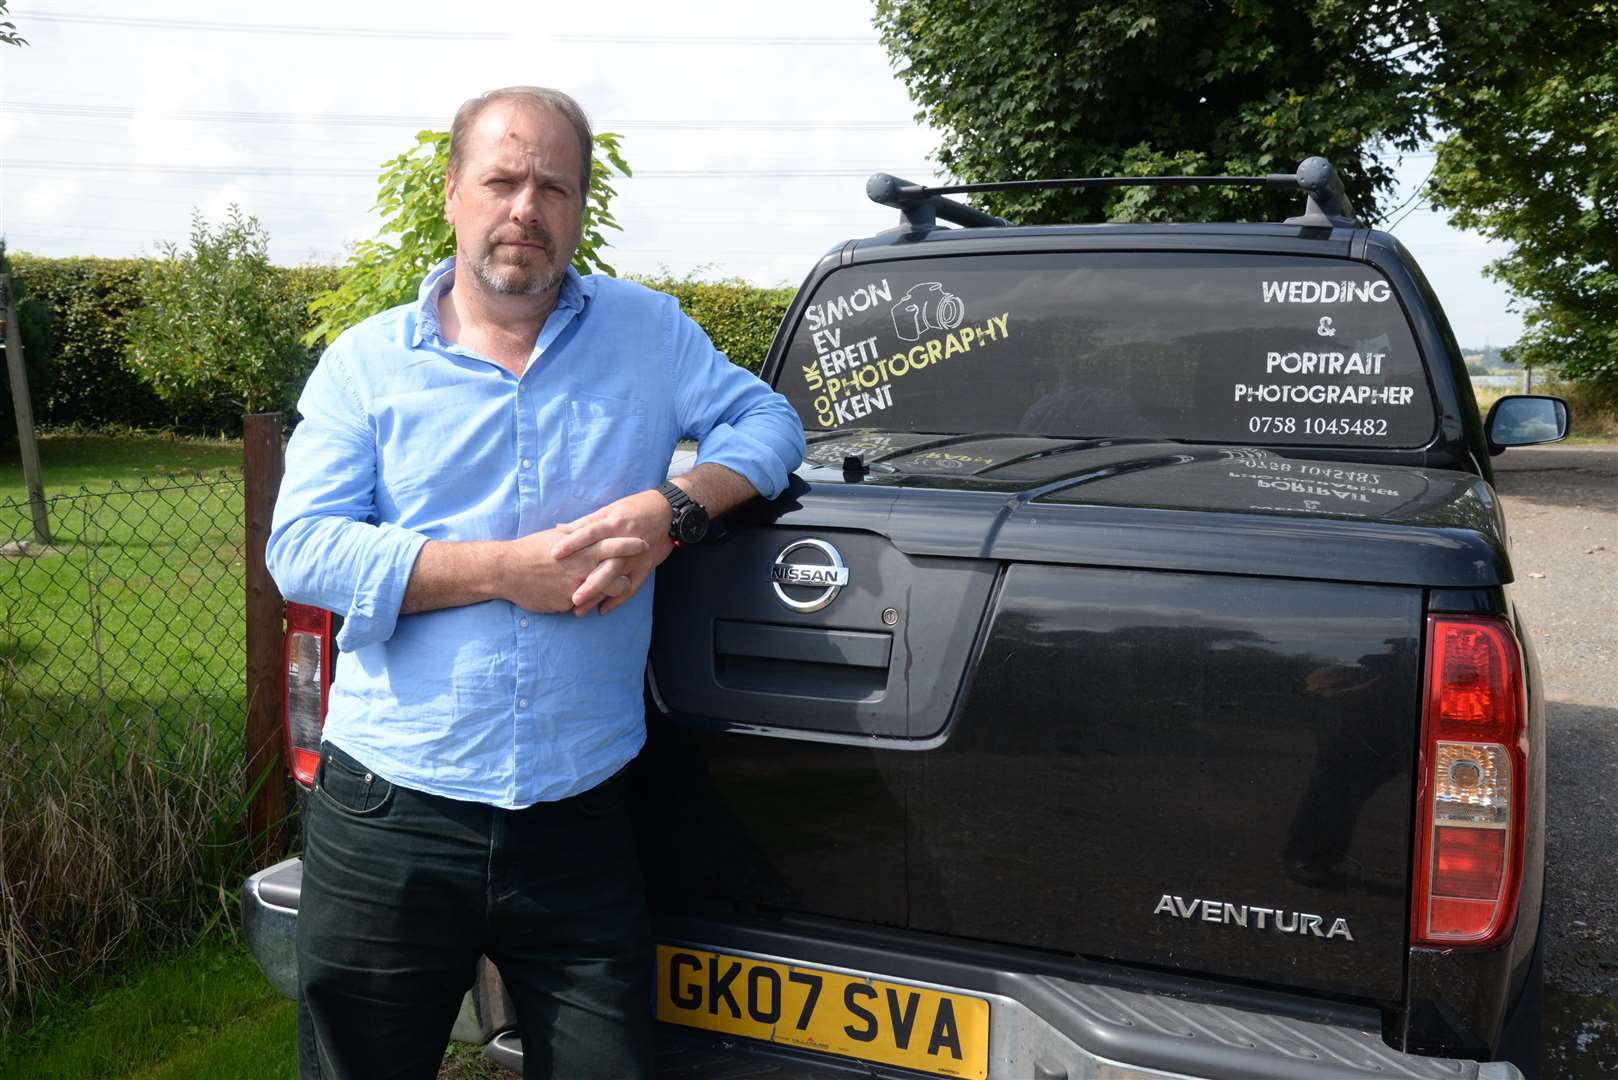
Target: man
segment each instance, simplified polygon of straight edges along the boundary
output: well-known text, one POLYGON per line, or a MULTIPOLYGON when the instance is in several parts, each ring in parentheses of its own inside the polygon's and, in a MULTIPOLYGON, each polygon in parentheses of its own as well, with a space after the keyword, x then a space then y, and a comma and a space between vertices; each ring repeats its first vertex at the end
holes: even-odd
POLYGON ((479 954, 495 961, 517 1007, 528 1077, 629 1078, 650 1076, 650 952, 644 902, 618 775, 643 745, 642 677, 650 636, 652 571, 674 548, 671 528, 700 541, 706 519, 758 494, 778 495, 804 451, 801 424, 784 400, 718 353, 669 296, 571 270, 591 173, 591 129, 576 103, 560 92, 518 86, 467 101, 455 117, 444 200, 457 254, 426 277, 418 300, 349 329, 324 355, 302 394, 268 549, 269 568, 286 596, 343 615, 321 763, 309 809, 298 936, 300 1066, 304 1077, 433 1077, 479 954), (663 480, 679 438, 699 439, 698 466, 668 487, 663 480))

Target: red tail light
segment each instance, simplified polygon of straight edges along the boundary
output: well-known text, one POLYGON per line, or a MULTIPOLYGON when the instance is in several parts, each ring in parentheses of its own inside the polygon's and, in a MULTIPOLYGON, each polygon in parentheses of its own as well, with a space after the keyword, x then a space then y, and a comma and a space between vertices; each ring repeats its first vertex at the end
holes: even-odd
POLYGON ((1508 624, 1495 617, 1429 616, 1426 694, 1418 778, 1418 810, 1411 935, 1414 944, 1485 946, 1496 942, 1513 928, 1522 869, 1527 746, 1523 712, 1524 694, 1520 648, 1508 624))
POLYGON ((331 671, 334 659, 332 614, 322 609, 289 602, 286 606, 286 628, 284 638, 284 727, 286 734, 289 764, 295 779, 306 788, 313 785, 319 760, 321 732, 327 711, 331 671))

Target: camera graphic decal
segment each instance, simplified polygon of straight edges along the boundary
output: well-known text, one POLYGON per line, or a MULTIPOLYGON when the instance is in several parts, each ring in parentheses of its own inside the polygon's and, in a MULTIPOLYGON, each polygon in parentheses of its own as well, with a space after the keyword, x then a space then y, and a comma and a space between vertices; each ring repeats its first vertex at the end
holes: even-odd
POLYGON ((916 342, 928 331, 951 331, 961 326, 965 318, 964 304, 958 296, 948 292, 940 282, 921 282, 912 287, 891 309, 895 332, 899 338, 907 342, 916 342))
MULTIPOLYGON (((838 284, 807 305, 790 347, 803 375, 802 393, 791 395, 803 416, 821 429, 848 428, 903 404, 903 392, 894 389, 937 367, 975 366, 982 348, 997 348, 1010 337, 1011 312, 983 313, 981 296, 968 303, 938 280, 893 284, 887 277, 869 278, 854 270, 852 280, 836 279, 838 284), (886 325, 891 320, 896 337, 887 338, 886 325)), ((931 462, 939 470, 972 467, 964 458, 931 462)), ((973 378, 964 369, 957 378, 973 378)), ((836 449, 827 443, 826 454, 836 449)))

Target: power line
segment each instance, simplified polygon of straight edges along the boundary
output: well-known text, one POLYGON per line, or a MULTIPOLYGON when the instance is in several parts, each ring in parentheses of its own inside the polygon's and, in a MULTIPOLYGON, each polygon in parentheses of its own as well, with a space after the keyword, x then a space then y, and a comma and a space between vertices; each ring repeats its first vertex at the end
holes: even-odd
POLYGON ((1423 207, 1426 202, 1425 195, 1423 198, 1397 219, 1388 226, 1386 231, 1392 233, 1410 214, 1423 207))
MULTIPOLYGON (((422 29, 408 28, 344 27, 295 24, 242 23, 195 19, 173 19, 56 12, 36 12, 31 10, 14 13, 27 21, 154 29, 310 36, 358 37, 472 41, 515 41, 518 35, 510 32, 453 31, 436 28, 422 29)), ((690 45, 868 46, 881 44, 878 38, 780 35, 712 35, 557 33, 534 35, 550 40, 581 44, 690 45)))
MULTIPOLYGON (((681 248, 642 248, 627 246, 614 247, 613 251, 618 258, 633 258, 650 254, 681 255, 693 260, 714 255, 757 255, 783 257, 787 259, 795 258, 791 252, 783 252, 780 248, 766 249, 724 249, 703 247, 699 251, 689 245, 681 248)), ((797 256, 799 262, 804 261, 801 256, 797 256)))
MULTIPOLYGON (((0 111, 24 115, 61 116, 83 119, 131 119, 147 116, 196 122, 284 125, 302 124, 328 126, 442 128, 448 125, 446 116, 323 113, 268 112, 190 109, 144 109, 126 106, 0 100, 0 111)), ((602 130, 827 131, 858 131, 881 132, 916 129, 911 121, 848 121, 768 119, 628 120, 600 121, 594 126, 602 130)))
MULTIPOLYGON (((181 181, 159 181, 160 188, 148 188, 132 185, 119 188, 117 192, 191 190, 212 194, 231 191, 235 194, 255 197, 250 204, 244 199, 241 204, 248 209, 260 207, 294 210, 320 209, 327 203, 350 200, 342 206, 324 206, 329 213, 344 213, 361 209, 357 200, 366 200, 366 211, 375 197, 369 190, 351 186, 343 188, 289 188, 283 183, 270 181, 266 187, 235 180, 227 186, 208 182, 181 181), (264 201, 256 196, 308 196, 299 202, 264 201)), ((86 197, 95 203, 112 202, 197 206, 201 198, 166 199, 156 194, 125 194, 94 190, 86 197)), ((624 207, 636 212, 667 213, 666 221, 676 220, 691 210, 690 204, 645 203, 625 193, 614 207, 624 207)), ((795 205, 762 215, 759 222, 776 221, 796 215, 847 215, 851 206, 809 206, 795 205)), ((30 190, 26 185, 35 178, 18 178, 10 188, 15 200, 30 190)), ((41 176, 35 183, 47 184, 41 176)), ((877 207, 880 212, 890 212, 884 207, 877 207)))
POLYGON ((250 124, 315 124, 328 126, 391 127, 400 126, 431 127, 445 123, 445 117, 369 114, 336 114, 186 109, 166 109, 146 110, 132 107, 6 100, 0 102, 0 112, 99 119, 130 119, 139 116, 151 116, 192 121, 250 124))
POLYGON ((1425 202, 1424 188, 1436 171, 1437 165, 1436 159, 1434 164, 1427 174, 1414 189, 1406 201, 1388 213, 1390 217, 1404 209, 1414 201, 1417 204, 1387 227, 1390 233, 1401 222, 1425 202))
MULTIPOLYGON (((278 164, 352 162, 359 158, 374 160, 377 169, 382 168, 383 160, 397 157, 399 152, 397 146, 357 144, 353 141, 302 139, 296 136, 276 138, 274 142, 307 143, 328 147, 344 147, 348 152, 340 153, 305 149, 301 147, 264 147, 264 140, 242 137, 230 137, 221 135, 198 141, 203 143, 208 151, 252 153, 258 158, 268 157, 278 164)), ((118 153, 115 147, 139 146, 146 141, 127 136, 104 136, 97 138, 84 138, 62 135, 29 135, 15 137, 11 143, 44 149, 43 144, 94 145, 110 156, 118 153)))
MULTIPOLYGON (((853 219, 845 214, 842 218, 792 221, 783 221, 778 218, 756 217, 713 216, 701 218, 620 218, 620 224, 636 228, 711 228, 715 226, 746 227, 769 221, 786 228, 867 227, 871 219, 853 219)), ((19 227, 32 231, 41 229, 93 233, 115 233, 150 235, 190 230, 190 219, 175 215, 167 226, 134 227, 126 225, 78 224, 9 218, 4 223, 5 228, 19 227)), ((329 236, 328 230, 307 233, 293 232, 292 236, 329 236)), ((264 204, 242 206, 243 210, 250 212, 264 208, 264 204)), ((352 223, 355 228, 373 229, 369 223, 352 223)), ((285 209, 313 209, 309 207, 286 206, 285 209)), ((281 239, 283 234, 277 232, 272 238, 281 239)))
POLYGON ((734 227, 745 227, 767 224, 778 225, 781 229, 794 228, 813 229, 831 227, 868 227, 871 223, 871 218, 859 219, 848 218, 845 213, 844 218, 784 221, 778 218, 759 216, 745 218, 727 217, 679 218, 618 218, 621 225, 639 228, 697 228, 710 229, 715 226, 734 227))
MULTIPOLYGON (((107 233, 131 234, 161 238, 168 234, 177 232, 189 236, 189 222, 175 230, 156 227, 140 228, 124 226, 73 225, 56 222, 38 222, 13 219, 6 222, 7 228, 18 226, 30 232, 40 231, 88 233, 92 234, 107 233)), ((287 237, 330 238, 329 231, 295 232, 274 236, 272 240, 281 241, 287 237)))
POLYGON ((674 120, 630 120, 603 122, 598 126, 604 130, 732 130, 785 131, 859 131, 880 132, 915 129, 917 125, 911 121, 741 120, 704 119, 692 121, 674 120))
MULTIPOLYGON (((352 151, 398 156, 399 144, 396 140, 367 142, 353 136, 325 138, 255 131, 212 134, 209 138, 214 141, 228 141, 256 147, 268 143, 290 143, 344 147, 352 151)), ((133 138, 127 135, 107 134, 91 138, 57 134, 41 134, 29 132, 25 134, 14 134, 11 141, 16 145, 45 142, 58 143, 91 144, 106 148, 111 138, 133 138)), ((75 124, 71 130, 82 130, 81 125, 75 124)))
MULTIPOLYGON (((342 217, 358 212, 369 213, 370 206, 361 207, 356 200, 371 200, 369 193, 353 189, 342 190, 320 189, 288 192, 283 184, 268 188, 240 188, 231 195, 244 211, 275 210, 315 212, 342 217), (293 202, 263 199, 261 195, 281 195, 306 193, 309 198, 293 202)), ((764 223, 793 224, 866 224, 848 217, 859 204, 839 206, 793 206, 748 217, 700 218, 704 224, 756 225, 764 223)), ((632 203, 625 203, 636 213, 662 214, 654 217, 626 217, 617 214, 620 224, 650 226, 678 225, 698 222, 689 205, 632 203)), ((155 195, 112 194, 96 191, 88 198, 96 204, 115 203, 200 208, 201 198, 165 198, 155 195)), ((183 188, 219 194, 226 190, 215 184, 167 184, 164 188, 183 188)), ((888 214, 887 208, 872 206, 863 209, 888 214)))
MULTIPOLYGON (((340 204, 337 200, 345 196, 351 200, 369 199, 368 195, 357 193, 310 192, 311 198, 296 202, 269 201, 258 197, 261 193, 286 194, 284 186, 271 189, 242 190, 230 192, 229 202, 234 203, 245 211, 255 214, 261 210, 281 210, 342 216, 369 214, 370 207, 355 201, 340 204)), ((201 210, 205 198, 168 199, 147 195, 116 195, 95 191, 87 196, 86 201, 96 206, 106 203, 131 203, 143 206, 168 206, 201 210)), ((196 188, 214 195, 224 194, 228 190, 215 185, 196 188)), ((13 203, 23 201, 14 192, 13 203)))
MULTIPOLYGON (((795 205, 780 210, 766 213, 760 220, 765 221, 777 220, 783 215, 799 213, 836 214, 846 214, 849 209, 848 205, 837 207, 795 205)), ((646 211, 667 212, 672 216, 677 216, 690 209, 690 204, 657 204, 645 203, 636 200, 624 203, 636 212, 646 211)), ((878 206, 877 209, 884 213, 892 212, 889 208, 878 206)))
POLYGON ((13 13, 29 22, 46 22, 168 30, 192 30, 304 36, 323 36, 475 41, 511 41, 516 36, 508 32, 455 31, 436 28, 426 29, 369 27, 326 27, 306 25, 239 23, 192 19, 169 19, 58 12, 38 12, 30 10, 13 13))
POLYGON ((827 46, 875 46, 880 44, 879 39, 870 37, 817 37, 750 35, 583 34, 543 34, 546 39, 582 44, 677 45, 769 45, 814 47, 827 46))
MULTIPOLYGON (((698 169, 636 170, 635 178, 647 177, 664 179, 683 178, 751 179, 756 178, 868 178, 873 172, 891 166, 871 165, 861 168, 747 169, 698 169)), ((898 166, 896 171, 934 175, 930 167, 924 165, 898 166)))
MULTIPOLYGON (((162 174, 148 174, 147 178, 157 185, 156 190, 192 190, 204 192, 216 192, 233 189, 252 194, 288 194, 340 198, 375 198, 372 194, 363 189, 352 187, 340 189, 299 187, 290 189, 284 180, 270 180, 267 185, 252 184, 245 180, 231 178, 225 185, 218 181, 202 182, 160 178, 162 174)), ((12 181, 10 191, 14 194, 22 189, 25 178, 7 178, 12 181)), ((121 191, 152 190, 135 182, 117 189, 121 191)), ((111 195, 103 196, 99 190, 93 189, 86 197, 93 200, 116 197, 111 195)), ((131 201, 145 201, 144 197, 135 197, 131 201)), ((51 175, 41 170, 39 177, 51 175)))
POLYGON ((1507 246, 1504 242, 1499 242, 1499 247, 1485 248, 1468 242, 1436 244, 1407 243, 1405 245, 1414 255, 1474 253, 1481 257, 1493 258, 1498 257, 1503 249, 1507 246))
POLYGON ((6 169, 49 172, 111 173, 238 176, 303 176, 376 178, 376 168, 365 169, 305 166, 241 165, 200 165, 34 159, 11 159, 6 162, 6 169))
MULTIPOLYGON (((307 166, 247 165, 209 165, 61 160, 57 159, 11 159, 6 162, 7 169, 43 172, 116 173, 242 177, 255 176, 376 178, 376 168, 350 168, 307 166)), ((862 168, 724 168, 637 170, 633 178, 677 179, 696 178, 747 179, 868 177, 874 167, 862 168)), ((931 175, 931 169, 926 166, 903 166, 898 171, 931 175)), ((627 183, 627 179, 614 177, 614 183, 627 183)))
MULTIPOLYGON (((270 164, 292 166, 301 164, 352 163, 356 158, 374 154, 375 168, 381 169, 386 163, 379 159, 384 155, 390 160, 397 156, 396 152, 383 148, 356 149, 353 144, 334 140, 322 140, 321 145, 346 147, 351 151, 343 154, 271 150, 266 154, 263 147, 256 142, 237 139, 212 139, 205 148, 198 146, 198 152, 239 152, 254 155, 254 161, 243 161, 242 167, 251 167, 265 156, 270 158, 270 164), (219 148, 225 143, 231 144, 223 151, 219 148)), ((736 161, 738 167, 776 167, 789 168, 808 167, 807 162, 812 160, 800 152, 785 156, 750 154, 740 159, 730 158, 720 159, 714 167, 722 170, 730 168, 727 162, 736 161)), ((30 136, 16 138, 16 143, 63 143, 77 145, 95 145, 110 154, 115 153, 109 147, 110 138, 83 138, 61 135, 30 136)), ((645 168, 655 171, 659 163, 679 160, 679 155, 653 154, 636 160, 645 162, 645 168)))

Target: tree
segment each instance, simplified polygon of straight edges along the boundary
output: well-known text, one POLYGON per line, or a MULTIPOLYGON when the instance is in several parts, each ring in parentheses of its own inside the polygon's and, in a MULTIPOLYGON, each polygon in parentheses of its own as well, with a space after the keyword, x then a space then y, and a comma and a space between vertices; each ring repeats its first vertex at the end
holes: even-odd
MULTIPOLYGON (((444 181, 448 167, 449 132, 421 131, 413 148, 384 164, 376 207, 384 222, 376 238, 357 243, 342 271, 338 287, 312 300, 308 309, 317 321, 303 340, 308 344, 328 344, 349 327, 378 312, 413 299, 428 269, 455 253, 453 230, 444 217, 444 181)), ((583 217, 583 237, 572 264, 581 272, 615 273, 603 258, 605 229, 620 230, 610 211, 610 203, 616 192, 612 182, 614 172, 626 177, 632 174, 620 151, 620 136, 614 133, 597 133, 590 188, 583 217)))
POLYGON ((130 366, 166 400, 187 405, 228 406, 245 413, 288 408, 309 369, 311 357, 297 335, 303 315, 278 279, 267 255, 268 235, 258 221, 233 205, 216 231, 199 212, 194 213, 189 251, 165 243, 162 258, 152 261, 143 284, 143 306, 131 315, 126 356, 130 366))
POLYGON ((4 17, 8 15, 8 0, 0 0, 0 44, 6 44, 20 47, 27 44, 27 40, 17 33, 15 24, 4 17))
POLYGON ((1582 1, 1536 2, 1508 7, 1509 21, 1498 18, 1480 29, 1457 24, 1450 54, 1471 59, 1446 70, 1437 107, 1440 123, 1452 133, 1441 141, 1429 194, 1436 206, 1450 210, 1452 223, 1513 244, 1510 254, 1491 263, 1487 272, 1528 303, 1525 336, 1505 353, 1510 362, 1549 367, 1609 394, 1618 394, 1618 4, 1582 1), (1483 34, 1491 40, 1474 45, 1460 35, 1483 34))
MULTIPOLYGON (((1292 172, 1307 155, 1323 154, 1337 165, 1357 211, 1373 221, 1382 215, 1395 181, 1386 154, 1417 150, 1428 133, 1425 73, 1431 66, 1430 6, 1420 0, 1319 0, 1306 6, 1265 0, 1057 0, 1038 4, 1005 0, 877 0, 876 25, 922 118, 944 132, 938 160, 947 172, 966 182, 1066 176, 1292 172)), ((984 207, 1022 222, 1279 218, 1300 212, 1301 199, 1252 188, 1132 188, 981 195, 984 207)))
MULTIPOLYGON (((38 300, 30 297, 27 284, 17 273, 7 252, 7 240, 0 235, 0 272, 9 278, 31 398, 36 403, 43 403, 48 392, 48 312, 38 300)), ((15 412, 10 381, 9 364, 0 359, 0 448, 14 444, 17 436, 15 412)), ((3 341, 4 314, 0 311, 0 341, 3 341)))

